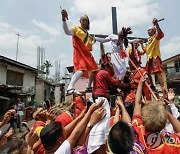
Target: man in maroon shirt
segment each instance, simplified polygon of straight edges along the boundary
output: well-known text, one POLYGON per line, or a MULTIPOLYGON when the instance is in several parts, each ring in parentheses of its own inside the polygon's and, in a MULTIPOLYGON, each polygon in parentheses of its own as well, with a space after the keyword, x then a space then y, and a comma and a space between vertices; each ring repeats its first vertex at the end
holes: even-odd
POLYGON ((109 64, 105 62, 101 64, 101 69, 95 73, 95 77, 93 83, 93 89, 92 94, 93 100, 97 99, 99 97, 106 97, 108 100, 108 94, 107 89, 108 91, 109 86, 114 87, 118 87, 118 86, 121 82, 121 81, 112 77, 108 72, 109 64))

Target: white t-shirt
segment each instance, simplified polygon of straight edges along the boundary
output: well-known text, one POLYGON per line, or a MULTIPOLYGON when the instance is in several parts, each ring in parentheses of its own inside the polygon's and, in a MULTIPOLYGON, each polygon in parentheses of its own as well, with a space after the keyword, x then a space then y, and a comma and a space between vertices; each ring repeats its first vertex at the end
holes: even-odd
POLYGON ((71 154, 71 147, 68 141, 66 139, 56 151, 54 154, 71 154))

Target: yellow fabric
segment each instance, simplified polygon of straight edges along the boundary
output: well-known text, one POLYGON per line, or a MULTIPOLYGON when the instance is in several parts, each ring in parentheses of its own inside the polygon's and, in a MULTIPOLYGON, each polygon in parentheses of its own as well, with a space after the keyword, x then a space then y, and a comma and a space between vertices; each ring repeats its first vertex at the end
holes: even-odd
POLYGON ((146 50, 147 58, 148 62, 150 60, 148 59, 157 58, 157 56, 161 57, 159 45, 160 45, 160 40, 156 39, 157 34, 154 34, 154 35, 148 38, 148 42, 145 50, 146 50))
POLYGON ((42 126, 40 126, 36 128, 35 131, 37 134, 39 138, 40 136, 40 134, 41 130, 45 127, 42 126))
POLYGON ((90 51, 92 51, 92 43, 93 39, 88 33, 86 30, 81 28, 77 26, 73 27, 72 26, 72 30, 74 31, 74 36, 76 36, 82 40, 83 43, 86 38, 87 36, 87 40, 85 43, 85 44, 89 50, 90 51), (88 38, 87 35, 88 35, 89 35, 88 38))

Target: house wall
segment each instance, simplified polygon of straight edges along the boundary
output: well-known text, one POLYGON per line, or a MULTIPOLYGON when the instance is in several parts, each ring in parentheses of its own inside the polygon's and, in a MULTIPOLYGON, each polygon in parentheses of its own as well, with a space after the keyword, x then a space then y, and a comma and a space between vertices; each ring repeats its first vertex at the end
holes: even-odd
POLYGON ((180 78, 180 72, 176 72, 176 69, 174 68, 175 66, 174 61, 172 61, 166 64, 167 68, 167 79, 171 79, 180 78), (172 68, 171 69, 171 67, 172 67, 172 68))
POLYGON ((61 95, 60 86, 56 86, 55 89, 55 103, 57 106, 60 102, 61 95))
POLYGON ((36 80, 36 98, 35 98, 39 105, 42 101, 43 103, 44 98, 43 100, 44 96, 44 83, 38 80, 37 82, 36 80))
POLYGON ((29 89, 33 89, 34 92, 35 90, 35 81, 36 77, 35 73, 33 73, 29 71, 25 71, 23 81, 23 87, 26 87, 24 88, 28 90, 29 89))
POLYGON ((6 76, 7 70, 5 66, 2 66, 0 63, 0 84, 6 84, 6 76))
POLYGON ((52 90, 52 86, 48 84, 42 80, 36 80, 36 99, 35 97, 36 100, 39 104, 48 99, 50 100, 50 94, 52 90))
POLYGON ((45 84, 44 85, 44 100, 49 99, 50 99, 50 97, 51 87, 49 85, 45 84))

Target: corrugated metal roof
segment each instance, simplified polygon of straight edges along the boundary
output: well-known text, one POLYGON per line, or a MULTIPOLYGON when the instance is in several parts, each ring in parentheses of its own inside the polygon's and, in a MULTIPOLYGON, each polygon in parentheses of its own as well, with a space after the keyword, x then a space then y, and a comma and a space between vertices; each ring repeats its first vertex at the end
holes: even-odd
POLYGON ((8 58, 0 55, 0 62, 1 60, 4 64, 5 63, 19 67, 29 70, 36 72, 40 71, 39 70, 30 66, 19 62, 8 58))

